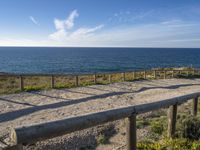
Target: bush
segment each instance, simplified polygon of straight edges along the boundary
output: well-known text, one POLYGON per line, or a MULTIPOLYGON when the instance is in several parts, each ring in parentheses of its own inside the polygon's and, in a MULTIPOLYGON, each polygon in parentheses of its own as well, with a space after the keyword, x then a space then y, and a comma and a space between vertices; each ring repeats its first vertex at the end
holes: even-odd
POLYGON ((149 121, 144 119, 142 120, 138 120, 137 123, 137 128, 140 129, 145 127, 146 126, 150 125, 149 121))
POLYGON ((163 118, 155 119, 152 121, 150 126, 151 132, 161 135, 166 128, 166 124, 167 126, 165 117, 161 117, 163 118))
POLYGON ((177 139, 164 139, 160 141, 154 142, 146 141, 140 142, 137 144, 137 148, 140 150, 200 150, 200 141, 192 141, 187 139, 181 138, 177 139))
POLYGON ((100 144, 106 144, 108 142, 108 138, 103 134, 100 134, 97 138, 97 143, 100 144))
POLYGON ((179 132, 179 136, 185 138, 187 138, 193 140, 199 140, 200 138, 200 118, 198 117, 194 117, 190 116, 192 117, 188 117, 184 119, 180 122, 180 127, 178 128, 179 132))

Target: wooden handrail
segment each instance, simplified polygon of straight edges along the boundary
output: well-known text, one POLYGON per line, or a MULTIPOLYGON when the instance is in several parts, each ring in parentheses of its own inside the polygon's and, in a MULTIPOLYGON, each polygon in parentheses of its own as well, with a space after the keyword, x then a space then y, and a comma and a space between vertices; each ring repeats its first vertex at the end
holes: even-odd
POLYGON ((84 76, 88 75, 89 76, 93 76, 94 82, 92 83, 97 84, 97 79, 98 75, 108 75, 108 82, 111 83, 112 83, 112 78, 111 78, 113 74, 117 74, 121 73, 122 75, 122 81, 126 81, 126 74, 129 73, 133 73, 133 80, 137 78, 136 75, 136 73, 143 73, 143 78, 146 79, 148 78, 147 73, 150 72, 153 74, 153 78, 157 79, 158 72, 160 72, 164 73, 163 77, 161 78, 166 79, 167 77, 167 72, 170 72, 172 78, 176 77, 175 76, 175 72, 179 72, 177 73, 181 74, 181 72, 186 72, 187 75, 189 75, 189 72, 193 72, 193 76, 196 70, 196 73, 197 71, 199 75, 200 71, 199 69, 192 68, 194 69, 177 70, 173 69, 173 70, 166 69, 156 70, 139 70, 133 71, 121 72, 123 71, 117 72, 110 72, 90 74, 0 74, 0 78, 1 76, 12 77, 19 77, 20 79, 20 83, 19 88, 22 92, 24 89, 24 79, 25 77, 34 76, 39 76, 50 77, 51 79, 50 87, 53 88, 55 88, 56 87, 55 78, 61 76, 70 76, 75 78, 75 82, 74 85, 77 86, 78 86, 82 83, 79 83, 79 76, 84 76))
MULTIPOLYGON (((0 76, 11 76, 9 77, 16 76, 53 76, 51 75, 56 76, 78 76, 76 75, 81 76, 91 76, 95 74, 98 75, 103 75, 116 74, 125 73, 140 72, 144 72, 145 70, 141 70, 143 69, 139 70, 132 70, 122 71, 106 72, 102 72, 86 73, 87 74, 81 73, 83 74, 79 73, 80 74, 74 73, 75 74, 71 73, 45 73, 47 74, 43 73, 36 74, 32 73, 14 73, 0 74, 0 76)), ((200 69, 196 68, 188 69, 167 69, 163 68, 161 69, 153 69, 147 70, 145 71, 154 71, 158 72, 171 71, 194 71, 192 72, 196 71, 200 71, 200 69)))
POLYGON ((30 125, 31 126, 17 127, 12 129, 10 138, 11 138, 12 143, 18 147, 20 147, 19 145, 31 143, 51 138, 59 136, 84 129, 88 128, 108 122, 109 122, 125 118, 129 118, 127 129, 127 140, 128 138, 127 145, 127 150, 136 150, 136 115, 163 108, 170 107, 169 112, 168 135, 172 137, 174 135, 177 109, 177 105, 181 104, 191 99, 195 99, 193 109, 197 110, 197 98, 200 97, 200 92, 199 92, 189 94, 162 100, 160 101, 150 103, 142 104, 131 106, 104 111, 96 113, 88 114, 80 116, 68 118, 60 120, 30 125))

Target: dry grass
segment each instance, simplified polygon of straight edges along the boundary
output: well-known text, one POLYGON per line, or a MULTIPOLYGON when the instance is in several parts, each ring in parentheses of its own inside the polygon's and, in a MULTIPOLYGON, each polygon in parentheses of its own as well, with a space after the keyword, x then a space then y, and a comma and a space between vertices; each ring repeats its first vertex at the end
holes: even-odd
MULTIPOLYGON (((51 87, 51 76, 24 76, 24 90, 27 91, 39 90, 46 89, 50 89, 51 87)), ((20 79, 18 76, 14 76, 10 77, 5 75, 4 76, 0 76, 0 94, 7 94, 20 92, 20 79)), ((75 83, 76 81, 75 76, 69 75, 67 76, 55 76, 55 88, 70 88, 75 87, 75 83)), ((126 72, 125 75, 125 81, 130 81, 144 79, 145 75, 145 71, 140 71, 136 72, 126 72)), ((94 84, 94 75, 80 75, 79 78, 79 86, 86 86, 94 84)), ((100 74, 96 76, 96 84, 109 84, 109 75, 107 74, 100 74)), ((174 71, 174 77, 184 77, 191 76, 193 72, 192 70, 188 72, 183 70, 187 69, 188 70, 190 68, 182 68, 181 74, 180 76, 180 71, 174 71)), ((123 73, 115 73, 111 74, 111 82, 122 82, 123 80, 123 73)), ((163 79, 164 75, 165 69, 157 69, 156 78, 159 79, 163 79)), ((154 71, 150 70, 146 72, 146 79, 154 79, 154 71)), ((172 76, 172 71, 167 71, 166 76, 166 78, 171 78, 172 76)), ((195 72, 196 74, 199 72, 195 72)))

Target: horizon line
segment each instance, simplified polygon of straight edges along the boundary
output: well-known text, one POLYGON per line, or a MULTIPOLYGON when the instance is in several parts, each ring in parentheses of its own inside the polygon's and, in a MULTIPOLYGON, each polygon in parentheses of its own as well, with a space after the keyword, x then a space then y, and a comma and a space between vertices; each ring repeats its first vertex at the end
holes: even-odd
POLYGON ((138 46, 139 47, 135 46, 137 47, 122 46, 0 46, 0 48, 5 48, 3 47, 8 48, 161 48, 166 49, 164 48, 168 49, 170 48, 177 49, 200 49, 200 47, 144 47, 140 46, 142 47, 138 46))

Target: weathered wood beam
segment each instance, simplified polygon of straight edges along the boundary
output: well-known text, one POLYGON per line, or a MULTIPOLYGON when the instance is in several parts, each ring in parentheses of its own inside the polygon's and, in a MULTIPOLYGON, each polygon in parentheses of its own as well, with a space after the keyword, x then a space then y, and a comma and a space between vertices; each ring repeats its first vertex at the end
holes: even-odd
POLYGON ((127 146, 127 150, 136 150, 137 148, 137 135, 136 131, 137 133, 136 122, 136 114, 135 114, 131 115, 131 116, 127 118, 126 123, 126 138, 127 146))
POLYGON ((176 104, 174 105, 169 107, 168 114, 168 132, 167 133, 169 134, 167 134, 169 138, 174 138, 175 134, 176 126, 176 122, 177 110, 177 106, 179 105, 176 104))
POLYGON ((198 109, 198 97, 193 99, 192 108, 192 115, 195 116, 197 115, 198 109))
POLYGON ((32 143, 38 141, 47 139, 59 136, 76 131, 88 128, 108 122, 125 118, 130 116, 134 114, 139 114, 143 113, 162 108, 165 108, 171 106, 170 108, 169 119, 169 136, 173 136, 175 129, 175 125, 174 125, 176 120, 177 104, 180 104, 189 100, 195 97, 199 97, 200 96, 200 92, 196 93, 193 93, 186 95, 181 96, 150 103, 144 104, 140 104, 138 105, 121 108, 109 110, 91 114, 88 114, 81 116, 76 117, 68 118, 61 120, 32 125, 23 127, 19 127, 12 130, 11 136, 12 142, 16 143, 17 144, 28 143, 32 143))

